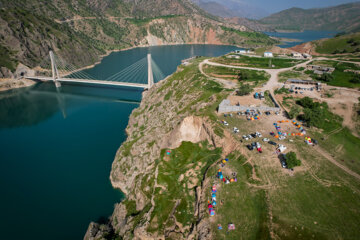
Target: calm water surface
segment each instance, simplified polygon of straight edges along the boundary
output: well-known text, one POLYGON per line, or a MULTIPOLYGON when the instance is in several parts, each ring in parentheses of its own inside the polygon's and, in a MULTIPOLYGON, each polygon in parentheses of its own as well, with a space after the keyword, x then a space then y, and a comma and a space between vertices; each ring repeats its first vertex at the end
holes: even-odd
MULTIPOLYGON (((1 191, 0 206, 0 229, 1 239, 82 239, 90 221, 97 221, 110 215, 113 210, 113 205, 124 197, 121 192, 112 188, 109 179, 111 164, 117 150, 126 137, 124 130, 127 126, 129 115, 141 99, 141 91, 129 88, 104 88, 75 85, 63 85, 59 95, 51 83, 42 83, 29 88, 0 93, 0 187, 1 191)), ((193 45, 182 45, 132 49, 127 51, 113 53, 92 69, 86 72, 100 79, 104 79, 131 65, 151 52, 152 56, 165 75, 172 74, 183 59, 194 55, 219 56, 238 48, 231 46, 193 45)), ((143 73, 144 83, 147 77, 143 73)))
POLYGON ((336 35, 339 32, 333 31, 305 31, 301 32, 263 32, 266 34, 270 36, 282 38, 292 39, 296 39, 299 41, 293 42, 284 42, 283 44, 277 45, 282 48, 287 48, 292 47, 296 45, 302 44, 302 43, 325 38, 330 38, 336 35))

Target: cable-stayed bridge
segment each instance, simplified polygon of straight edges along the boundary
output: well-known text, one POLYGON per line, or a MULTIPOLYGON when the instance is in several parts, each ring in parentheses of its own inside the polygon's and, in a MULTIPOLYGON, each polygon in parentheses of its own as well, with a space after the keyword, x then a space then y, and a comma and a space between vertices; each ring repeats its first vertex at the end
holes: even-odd
POLYGON ((141 88, 146 89, 150 89, 154 83, 154 77, 159 80, 164 79, 164 75, 156 63, 152 59, 150 54, 118 72, 105 79, 97 79, 82 69, 79 69, 75 66, 67 62, 51 51, 49 53, 49 59, 45 59, 40 65, 38 73, 39 76, 28 76, 25 78, 38 81, 53 81, 58 89, 61 85, 61 83, 79 83, 95 85, 117 86, 141 88), (147 83, 143 80, 147 73, 147 83))

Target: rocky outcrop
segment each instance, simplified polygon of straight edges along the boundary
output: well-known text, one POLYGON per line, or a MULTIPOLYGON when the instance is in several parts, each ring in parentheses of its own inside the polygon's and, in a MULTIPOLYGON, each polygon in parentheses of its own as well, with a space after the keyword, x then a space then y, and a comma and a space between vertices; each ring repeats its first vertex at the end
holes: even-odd
MULTIPOLYGON (((206 176, 210 165, 200 171, 201 166, 186 165, 186 169, 182 169, 183 173, 178 177, 178 181, 184 183, 191 197, 191 206, 195 206, 192 213, 197 221, 186 224, 177 219, 175 212, 181 201, 174 199, 173 206, 166 219, 171 219, 163 230, 151 230, 155 226, 160 226, 165 223, 159 221, 153 211, 158 212, 156 202, 157 195, 155 191, 167 191, 167 186, 159 182, 158 175, 164 176, 162 161, 167 161, 161 157, 164 149, 177 149, 184 142, 200 143, 207 142, 209 148, 214 149, 221 148, 223 157, 235 150, 242 151, 238 142, 227 132, 219 135, 215 133, 214 129, 218 123, 214 122, 208 114, 199 114, 208 108, 217 104, 217 98, 229 94, 225 92, 218 96, 212 95, 206 98, 201 97, 204 91, 201 85, 206 88, 210 81, 198 75, 198 65, 182 67, 173 75, 152 87, 149 91, 145 92, 139 108, 135 109, 130 117, 128 126, 126 130, 128 137, 119 149, 114 160, 110 177, 113 186, 122 190, 127 196, 126 200, 116 206, 113 214, 109 220, 115 234, 125 239, 165 239, 170 238, 181 239, 186 238, 213 239, 206 207, 205 189, 209 188, 209 180, 206 176)), ((85 238, 90 240, 89 236, 102 236, 98 225, 91 224, 85 238)))

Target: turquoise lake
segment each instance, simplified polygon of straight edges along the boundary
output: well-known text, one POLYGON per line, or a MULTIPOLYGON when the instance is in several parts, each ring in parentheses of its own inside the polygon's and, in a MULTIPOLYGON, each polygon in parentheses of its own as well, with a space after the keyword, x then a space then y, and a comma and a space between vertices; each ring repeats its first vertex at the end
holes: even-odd
MULTIPOLYGON (((123 88, 97 87, 81 85, 63 85, 59 95, 52 83, 40 83, 28 88, 8 91, 0 94, 0 186, 1 190, 0 207, 0 225, 1 239, 82 239, 90 221, 102 221, 112 214, 114 204, 121 201, 124 197, 121 192, 112 188, 109 178, 111 167, 116 151, 126 138, 125 131, 131 113, 141 100, 141 91, 133 88, 123 88)), ((120 52, 115 52, 104 58, 100 64, 85 72, 99 79, 104 79, 135 63, 149 52, 165 76, 173 73, 184 58, 197 55, 206 56, 219 56, 239 48, 232 46, 200 45, 176 45, 133 49, 120 52)), ((146 83, 146 73, 140 76, 146 83)))
POLYGON ((296 39, 299 41, 293 42, 285 42, 279 45, 278 46, 282 48, 287 48, 292 47, 296 45, 302 44, 302 43, 325 38, 330 38, 335 36, 338 32, 334 31, 312 31, 306 30, 308 31, 298 32, 263 32, 266 34, 270 36, 282 38, 292 39, 296 39))

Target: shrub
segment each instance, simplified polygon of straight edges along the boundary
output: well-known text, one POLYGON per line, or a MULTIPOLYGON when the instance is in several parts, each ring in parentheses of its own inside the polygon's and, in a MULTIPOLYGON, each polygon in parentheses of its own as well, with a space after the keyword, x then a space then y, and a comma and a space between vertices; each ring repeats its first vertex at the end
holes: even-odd
POLYGON ((334 79, 332 75, 328 73, 325 73, 321 75, 316 78, 321 81, 328 82, 332 81, 334 79))
POLYGON ((296 118, 299 114, 301 111, 301 109, 297 106, 292 106, 290 112, 289 110, 289 114, 288 112, 290 118, 296 118))
POLYGON ((253 89, 252 88, 249 84, 241 84, 241 85, 238 90, 237 93, 237 95, 241 96, 248 95, 252 92, 253 89))
POLYGON ((242 71, 240 72, 239 72, 238 76, 238 80, 241 81, 249 79, 249 74, 247 72, 243 71, 242 71))
POLYGON ((291 169, 297 166, 301 166, 301 160, 297 159, 296 153, 294 152, 290 152, 285 155, 285 160, 288 168, 291 169))
POLYGON ((288 89, 284 87, 280 88, 279 88, 274 91, 274 94, 283 94, 281 93, 289 94, 290 93, 288 89))
POLYGON ((354 84, 360 83, 360 75, 356 75, 349 81, 352 83, 356 83, 354 84))

